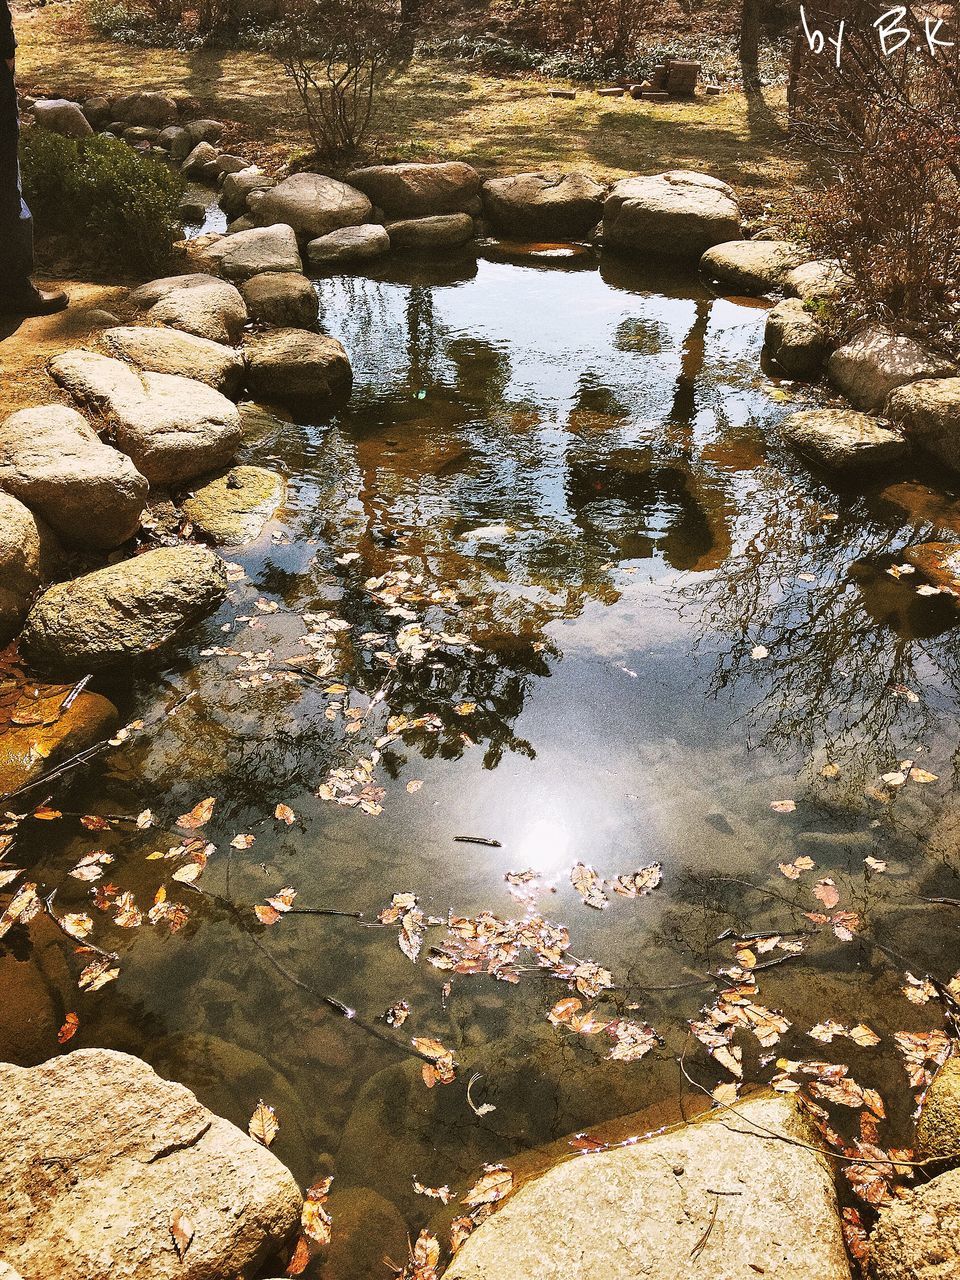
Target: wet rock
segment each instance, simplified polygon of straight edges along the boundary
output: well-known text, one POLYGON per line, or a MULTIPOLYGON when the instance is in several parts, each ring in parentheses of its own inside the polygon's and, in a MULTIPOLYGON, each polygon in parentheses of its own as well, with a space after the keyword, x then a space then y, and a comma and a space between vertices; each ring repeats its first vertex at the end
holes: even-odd
POLYGON ((907 548, 903 553, 903 558, 919 570, 928 581, 944 590, 960 597, 960 543, 952 542, 927 542, 907 548))
POLYGON ((226 594, 227 585, 224 561, 205 548, 192 546, 157 549, 48 589, 29 612, 21 646, 30 661, 38 667, 68 673, 93 671, 156 651, 215 610, 226 594))
POLYGON ((352 170, 347 176, 348 182, 365 194, 373 204, 395 219, 418 218, 432 215, 471 211, 480 190, 480 176, 473 167, 463 162, 413 163, 380 165, 352 170))
POLYGON ((910 453, 908 444, 899 432, 868 415, 852 410, 815 409, 792 415, 784 420, 781 426, 784 439, 801 455, 833 471, 851 474, 899 463, 910 453))
POLYGON ((185 223, 200 224, 205 217, 208 200, 206 191, 202 188, 188 188, 179 202, 177 209, 177 216, 185 223))
POLYGON ((653 256, 699 258, 714 245, 740 238, 740 212, 733 190, 726 184, 707 175, 688 171, 672 171, 656 175, 626 179, 616 183, 605 201, 603 215, 603 241, 605 246, 653 256))
POLYGON ((851 282, 837 260, 822 259, 805 262, 790 270, 784 275, 782 283, 785 292, 797 296, 803 301, 811 301, 834 298, 851 282))
POLYGON ((897 387, 923 379, 947 377, 956 372, 956 366, 944 358, 927 351, 913 340, 877 326, 867 326, 847 343, 833 352, 827 362, 827 372, 830 382, 858 408, 876 411, 883 409, 888 397, 897 387))
POLYGON ((787 272, 801 264, 806 256, 804 250, 794 242, 778 240, 736 240, 713 246, 700 259, 700 270, 707 278, 720 284, 739 294, 750 295, 763 295, 780 287, 787 272))
POLYGON ((260 226, 283 224, 292 227, 298 237, 313 239, 345 226, 367 223, 371 220, 372 206, 364 194, 352 186, 321 174, 300 173, 291 176, 269 190, 251 192, 247 201, 248 210, 260 226))
POLYGON ((189 178, 195 178, 201 176, 205 171, 206 166, 216 162, 218 153, 210 143, 200 142, 194 146, 182 163, 182 173, 189 178))
POLYGON ((960 1057, 954 1057, 947 1060, 934 1079, 925 1096, 917 1126, 916 1139, 916 1155, 918 1159, 939 1159, 948 1160, 955 1164, 960 1163, 960 1057))
POLYGON ((285 478, 276 472, 255 466, 238 466, 194 489, 182 504, 183 515, 194 525, 196 530, 217 545, 239 545, 256 539, 285 500, 287 488, 285 478))
POLYGON ((67 406, 51 405, 17 411, 0 426, 0 488, 26 504, 66 541, 83 546, 102 549, 115 547, 133 535, 139 525, 148 490, 147 480, 124 454, 102 442, 85 418, 67 406))
POLYGON ((33 112, 37 126, 47 131, 59 134, 66 137, 81 139, 94 133, 92 127, 78 104, 64 99, 40 100, 33 106, 33 112))
POLYGON ((960 502, 952 500, 945 494, 931 487, 915 482, 903 482, 886 487, 880 494, 881 498, 897 507, 899 512, 905 513, 916 526, 933 525, 938 529, 951 531, 960 534, 960 502))
POLYGON ((927 1184, 905 1193, 891 1205, 881 1209, 878 1221, 870 1238, 872 1271, 875 1280, 950 1280, 960 1274, 960 1170, 953 1170, 934 1178, 927 1184))
POLYGON ((222 122, 210 119, 199 119, 187 122, 184 126, 193 146, 203 143, 213 144, 219 142, 225 128, 222 122))
POLYGON ((131 294, 131 300, 138 306, 147 310, 151 321, 228 345, 236 341, 248 319, 246 307, 238 290, 227 282, 206 274, 190 274, 159 279, 140 287, 131 294))
POLYGON ((34 597, 46 576, 44 570, 52 549, 44 546, 51 537, 45 527, 25 505, 8 493, 0 492, 0 647, 4 647, 19 630, 34 597))
POLYGON ((698 1270, 709 1276, 769 1275, 781 1280, 850 1280, 833 1183, 826 1161, 811 1150, 770 1141, 770 1132, 807 1143, 812 1140, 792 1101, 763 1096, 722 1114, 722 1124, 709 1117, 680 1131, 560 1164, 520 1189, 466 1240, 445 1274, 447 1280, 527 1280, 594 1275, 609 1280, 635 1280, 640 1276, 666 1280, 689 1280, 695 1256, 698 1270))
POLYGON ((277 224, 266 227, 258 227, 219 238, 203 252, 204 265, 210 264, 216 267, 224 277, 234 281, 243 281, 263 273, 302 273, 302 264, 295 233, 289 225, 277 224))
POLYGON ((256 275, 245 282, 240 288, 252 319, 259 322, 277 326, 300 327, 306 328, 316 324, 319 312, 319 299, 311 282, 299 272, 277 272, 256 275))
POLYGON ((240 392, 244 375, 244 363, 238 352, 228 346, 172 329, 132 327, 114 327, 103 334, 104 340, 113 353, 143 370, 181 376, 202 382, 233 399, 240 392))
POLYGON ((898 425, 908 439, 949 467, 960 471, 960 377, 932 377, 900 386, 892 392, 886 402, 884 413, 898 425))
POLYGON ((386 1272, 384 1257, 400 1262, 408 1256, 407 1227, 396 1206, 369 1187, 359 1186, 337 1189, 334 1181, 334 1190, 329 1199, 328 1209, 336 1225, 330 1245, 322 1259, 318 1274, 319 1280, 369 1280, 386 1272))
POLYGON ((310 265, 321 267, 333 264, 366 260, 381 256, 390 250, 390 239, 384 227, 378 224, 363 224, 358 226, 342 228, 310 241, 307 246, 307 257, 310 265))
POLYGON ((105 1050, 80 1050, 30 1069, 1 1065, 0 1117, 8 1140, 1 1153, 0 1246, 5 1258, 28 1275, 55 1275, 61 1280, 205 1280, 215 1276, 250 1277, 289 1240, 298 1220, 302 1200, 291 1175, 272 1154, 233 1125, 207 1111, 186 1088, 161 1079, 139 1058, 105 1050), (177 1213, 188 1217, 195 1231, 181 1261, 169 1227, 177 1213), (56 1166, 47 1165, 51 1150, 56 1152, 56 1166))
POLYGON ((248 388, 253 395, 283 402, 326 397, 348 388, 352 379, 352 370, 344 348, 336 339, 299 329, 277 329, 250 337, 245 348, 248 364, 248 388))
POLYGON ((426 249, 454 247, 464 244, 475 235, 474 219, 464 212, 388 222, 385 227, 393 249, 426 249))
MULTIPOLYGON (((47 685, 29 681, 11 701, 0 689, 0 795, 6 795, 40 778, 59 763, 111 736, 117 727, 120 718, 114 704, 98 693, 82 692, 65 711, 62 707, 63 701, 71 689, 71 685, 47 685)), ((42 1050, 31 1054, 32 1061, 36 1061, 46 1053, 42 1050)), ((45 1049, 49 1050, 53 1045, 48 1039, 45 1049)))
POLYGON ((247 212, 248 200, 253 192, 268 190, 276 185, 275 180, 269 177, 256 166, 250 166, 242 170, 226 176, 220 196, 220 206, 229 218, 236 218, 247 212))
POLYGON ((259 440, 276 435, 286 425, 293 421, 292 416, 285 410, 276 405, 263 404, 248 400, 238 405, 244 440, 259 440))
POLYGON ((524 173, 487 181, 483 186, 482 198, 485 215, 500 233, 520 238, 539 239, 578 239, 586 236, 601 220, 606 189, 588 176, 578 173, 551 175, 540 173, 524 173))
POLYGON ((779 303, 768 313, 763 344, 771 357, 790 377, 802 379, 815 379, 819 376, 827 346, 827 333, 799 298, 789 298, 779 303))
POLYGON ((76 350, 57 357, 50 364, 51 375, 77 402, 109 417, 118 447, 131 457, 138 470, 154 485, 179 485, 231 461, 241 441, 240 419, 235 405, 219 392, 201 382, 175 375, 136 371, 120 361, 96 353, 76 350))
POLYGON ((138 91, 121 98, 114 104, 115 117, 129 125, 153 126, 161 129, 178 121, 178 111, 176 102, 167 95, 158 92, 146 91, 138 91))

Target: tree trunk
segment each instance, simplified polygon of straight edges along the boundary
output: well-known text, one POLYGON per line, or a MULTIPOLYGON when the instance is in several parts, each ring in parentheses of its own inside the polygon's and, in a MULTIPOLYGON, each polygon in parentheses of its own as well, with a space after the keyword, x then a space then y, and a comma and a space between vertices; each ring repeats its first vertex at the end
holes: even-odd
POLYGON ((759 7, 760 0, 741 0, 741 13, 739 51, 744 90, 748 93, 759 91, 760 86, 759 61, 760 23, 759 7))

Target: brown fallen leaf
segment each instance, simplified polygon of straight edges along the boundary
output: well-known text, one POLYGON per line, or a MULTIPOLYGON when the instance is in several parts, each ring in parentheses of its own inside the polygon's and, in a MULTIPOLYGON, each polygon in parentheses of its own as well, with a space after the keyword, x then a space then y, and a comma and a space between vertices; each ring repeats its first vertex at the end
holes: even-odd
POLYGON ((64 1024, 59 1029, 57 1037, 58 1041, 61 1045, 66 1043, 75 1035, 79 1025, 79 1016, 74 1012, 68 1012, 65 1016, 64 1024))
POLYGON ((79 989, 93 993, 119 977, 120 969, 113 964, 115 957, 111 956, 102 956, 94 960, 83 969, 78 980, 79 989))
POLYGON ((279 1124, 273 1107, 267 1104, 261 1099, 258 1103, 248 1124, 248 1133, 253 1138, 269 1149, 279 1130, 279 1124))
POLYGON ((793 800, 780 800, 771 802, 770 807, 773 811, 782 814, 790 813, 796 810, 796 802, 793 800))
POLYGON ((410 794, 414 794, 422 788, 423 784, 423 780, 410 780, 406 785, 406 791, 410 794))
POLYGON ((332 1232, 332 1218, 325 1208, 333 1178, 328 1175, 306 1190, 301 1217, 301 1223, 304 1234, 318 1246, 324 1246, 330 1243, 332 1232))
POLYGON ((427 1197, 440 1200, 442 1204, 446 1205, 454 1198, 454 1194, 446 1184, 440 1187, 430 1187, 422 1184, 414 1177, 413 1182, 414 1193, 427 1197))
POLYGON ((410 1015, 410 1008, 409 1003, 405 1000, 400 1000, 386 1010, 384 1017, 388 1025, 396 1027, 401 1027, 410 1015))
POLYGON ((265 925, 273 925, 280 919, 283 914, 289 912, 297 895, 297 891, 292 886, 287 886, 279 891, 275 896, 268 898, 266 904, 254 906, 254 911, 259 921, 265 925))
POLYGON ((179 1260, 182 1262, 195 1234, 195 1229, 191 1220, 181 1210, 173 1214, 170 1221, 170 1231, 179 1260))
POLYGON ((239 850, 250 848, 255 841, 255 836, 251 834, 238 834, 231 840, 230 845, 233 848, 239 850))
POLYGON ((621 896, 634 897, 644 896, 659 886, 662 880, 662 863, 653 863, 632 873, 624 875, 618 875, 611 883, 612 890, 621 896))
POLYGON ((45 821, 54 821, 62 818, 62 812, 56 809, 46 806, 39 806, 33 813, 34 819, 45 821))
POLYGON ((825 876, 813 886, 813 896, 819 900, 828 911, 838 904, 840 896, 833 879, 825 876))
POLYGON ((609 905, 609 901, 602 890, 602 881, 595 869, 579 861, 571 870, 570 879, 574 888, 580 896, 585 905, 598 910, 603 910, 609 905))
POLYGON ((482 1175, 462 1199, 461 1203, 471 1208, 498 1202, 510 1193, 513 1188, 514 1177, 512 1172, 502 1164, 486 1164, 482 1175))
POLYGON ((278 803, 275 808, 274 814, 275 819, 289 826, 293 824, 296 820, 296 816, 293 810, 287 805, 283 803, 278 803))
POLYGON ((216 803, 216 797, 208 797, 200 802, 189 812, 182 815, 176 819, 176 825, 183 829, 194 830, 202 827, 211 819, 216 803))

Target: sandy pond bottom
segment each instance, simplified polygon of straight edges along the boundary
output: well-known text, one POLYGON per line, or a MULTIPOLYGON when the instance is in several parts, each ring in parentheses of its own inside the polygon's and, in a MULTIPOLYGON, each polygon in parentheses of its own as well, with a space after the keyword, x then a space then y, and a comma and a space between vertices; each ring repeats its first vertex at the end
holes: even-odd
MULTIPOLYGON (((806 949, 759 973, 757 1001, 791 1023, 773 1047, 738 1032, 746 1081, 770 1080, 778 1057, 836 1059, 888 1099, 884 1142, 909 1141, 910 1092, 892 1033, 940 1027, 939 1010, 903 997, 904 969, 949 978, 956 964, 955 913, 922 898, 957 895, 957 613, 947 600, 917 596, 915 578, 890 576, 902 547, 955 519, 949 499, 923 493, 919 476, 867 493, 836 493, 782 449, 776 420, 808 396, 759 372, 764 310, 745 300, 713 298, 694 277, 650 274, 591 257, 523 256, 493 250, 428 266, 396 260, 373 274, 319 280, 322 328, 343 340, 355 367, 355 392, 346 408, 250 444, 249 457, 290 476, 290 503, 263 541, 226 557, 241 566, 228 601, 166 668, 109 691, 146 722, 186 691, 191 701, 117 749, 55 798, 66 813, 155 814, 155 827, 91 833, 73 819, 25 824, 21 845, 63 910, 83 910, 91 886, 65 873, 96 846, 115 856, 105 878, 148 907, 161 883, 192 912, 185 928, 120 928, 95 909, 97 942, 121 953, 119 980, 90 995, 46 969, 59 1008, 80 1012, 74 1047, 100 1045, 136 1052, 242 1126, 263 1097, 281 1121, 274 1149, 304 1183, 332 1171, 336 1188, 367 1186, 395 1204, 415 1233, 436 1211, 412 1184, 470 1186, 483 1162, 510 1158, 601 1122, 696 1093, 678 1065, 707 1090, 732 1077, 689 1034, 688 1024, 717 994, 708 974, 735 961, 726 932, 802 935, 806 949), (608 968, 615 986, 583 1007, 651 1025, 663 1041, 638 1062, 608 1061, 612 1038, 551 1026, 546 1013, 570 990, 525 955, 517 983, 435 969, 426 958, 446 930, 429 928, 416 964, 399 950, 397 927, 369 927, 396 892, 412 892, 432 917, 539 914, 570 929, 570 954, 608 968), (218 800, 203 834, 217 847, 197 885, 236 908, 170 881, 175 862, 146 856, 180 842, 174 819, 208 795, 218 800), (428 721, 386 744, 370 775, 375 816, 314 795, 331 770, 368 760, 391 715, 428 721), (590 909, 569 882, 577 860, 608 878, 660 861, 663 883, 650 895, 590 909), (457 1054, 457 1082, 427 1089, 409 1037, 435 1037, 457 1054), (297 888, 296 905, 363 913, 364 919, 296 914, 265 928, 251 910, 284 885, 297 888), (820 877, 836 881, 840 910, 857 913, 852 941, 808 917, 820 877), (391 669, 398 631, 417 620, 456 640, 391 669), (441 598, 391 615, 376 580, 399 571, 423 576, 412 591, 441 598), (869 1025, 882 1039, 875 1048, 810 1040, 809 1028, 828 1019, 869 1025), (938 779, 892 787, 878 780, 908 758, 938 779), (284 680, 288 658, 311 664, 321 681, 284 680), (526 901, 513 895, 505 873, 535 871, 526 901), (817 865, 792 882, 777 869, 804 854, 817 865), (411 1007, 402 1030, 377 1019, 401 999, 411 1007), (359 1012, 346 1019, 292 979, 359 1012), (292 826, 273 818, 278 801, 294 810, 292 826)), ((24 952, 17 969, 32 973, 38 955, 24 952)))

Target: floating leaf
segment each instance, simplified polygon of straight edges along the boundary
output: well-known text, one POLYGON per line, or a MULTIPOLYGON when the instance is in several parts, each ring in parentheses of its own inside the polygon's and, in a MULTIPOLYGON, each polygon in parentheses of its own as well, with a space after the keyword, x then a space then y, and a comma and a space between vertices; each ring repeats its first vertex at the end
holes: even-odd
POLYGON ((79 1016, 74 1012, 68 1012, 65 1016, 64 1022, 60 1028, 57 1035, 58 1043, 63 1044, 67 1043, 77 1032, 79 1025, 79 1016))
POLYGON ((332 1231, 332 1221, 330 1215, 325 1208, 333 1178, 328 1175, 306 1190, 301 1217, 301 1223, 304 1234, 317 1246, 324 1246, 330 1243, 332 1231))
POLYGON ((442 1204, 447 1205, 454 1197, 454 1193, 452 1193, 448 1185, 444 1185, 436 1188, 424 1185, 415 1178, 413 1180, 413 1186, 415 1193, 430 1198, 440 1200, 442 1204))
POLYGON ((460 1202, 471 1208, 476 1208, 482 1205, 497 1203, 511 1192, 514 1180, 513 1173, 502 1164, 486 1164, 482 1175, 460 1202))
POLYGON ((212 817, 216 803, 216 797, 208 797, 200 802, 189 812, 182 815, 176 819, 176 825, 183 829, 193 830, 203 827, 212 817))
POLYGON ((793 800, 780 800, 771 802, 770 807, 773 811, 782 814, 794 812, 796 808, 796 802, 793 800))
POLYGON ((611 883, 612 890, 619 895, 631 897, 641 897, 658 887, 662 880, 662 864, 655 863, 627 875, 619 875, 611 883))
POLYGON ((570 875, 571 883, 581 898, 584 904, 598 910, 603 910, 609 905, 609 901, 602 890, 602 882, 595 869, 578 861, 572 869, 570 875))
POLYGON ((813 886, 813 896, 819 900, 828 911, 837 905, 840 895, 832 878, 824 877, 813 886))
POLYGON ((267 1104, 261 1099, 258 1103, 247 1126, 249 1135, 269 1149, 279 1130, 279 1124, 273 1107, 267 1104))
POLYGON ((239 850, 250 848, 255 841, 255 836, 251 834, 238 834, 231 840, 230 845, 233 848, 239 850))
POLYGON ((296 820, 296 816, 293 810, 287 805, 283 803, 278 803, 275 808, 274 814, 275 819, 289 826, 293 824, 296 820))

